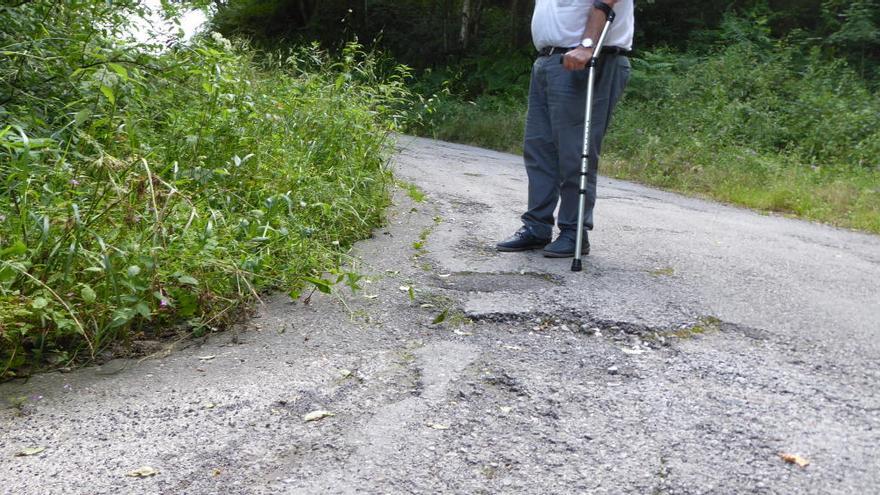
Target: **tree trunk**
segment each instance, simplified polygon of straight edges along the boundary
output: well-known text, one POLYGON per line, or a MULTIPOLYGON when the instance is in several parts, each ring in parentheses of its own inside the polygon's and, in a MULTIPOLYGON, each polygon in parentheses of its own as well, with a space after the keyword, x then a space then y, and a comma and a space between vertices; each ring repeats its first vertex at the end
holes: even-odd
POLYGON ((471 11, 473 3, 473 0, 463 0, 462 4, 461 21, 461 25, 459 39, 459 44, 462 49, 467 49, 470 41, 470 28, 471 11))
POLYGON ((298 10, 304 26, 308 24, 315 12, 316 2, 313 0, 299 0, 297 3, 298 10))
POLYGON ((511 34, 511 42, 514 47, 519 46, 520 37, 519 36, 519 12, 520 0, 511 0, 510 4, 511 26, 510 24, 511 34))
POLYGON ((471 45, 479 27, 479 15, 481 10, 482 0, 463 0, 462 4, 461 19, 461 27, 459 39, 461 50, 467 50, 471 45))

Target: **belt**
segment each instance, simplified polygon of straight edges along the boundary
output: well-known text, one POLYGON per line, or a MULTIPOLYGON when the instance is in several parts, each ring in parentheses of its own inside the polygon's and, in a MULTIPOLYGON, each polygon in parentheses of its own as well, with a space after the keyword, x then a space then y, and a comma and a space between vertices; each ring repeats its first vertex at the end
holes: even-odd
MULTIPOLYGON (((543 57, 563 53, 563 54, 575 48, 573 47, 562 47, 550 46, 542 48, 538 52, 538 56, 543 57)), ((628 55, 632 52, 621 47, 611 46, 602 47, 601 54, 604 55, 628 55)))

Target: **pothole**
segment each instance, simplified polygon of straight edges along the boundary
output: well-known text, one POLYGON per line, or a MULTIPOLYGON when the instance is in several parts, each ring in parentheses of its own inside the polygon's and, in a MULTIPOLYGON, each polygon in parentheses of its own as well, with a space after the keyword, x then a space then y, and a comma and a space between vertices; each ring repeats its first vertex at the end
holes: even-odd
POLYGON ((561 312, 557 314, 537 313, 488 313, 468 315, 474 322, 506 323, 529 331, 542 332, 562 331, 593 336, 602 336, 615 340, 626 341, 634 338, 639 340, 649 347, 665 346, 674 341, 681 341, 717 333, 735 333, 753 340, 767 340, 768 336, 763 330, 727 322, 712 316, 704 316, 691 321, 665 326, 654 326, 633 322, 598 319, 588 314, 580 314, 573 312, 561 312))
POLYGON ((468 272, 457 272, 445 277, 436 277, 435 285, 445 289, 466 292, 514 292, 533 291, 537 289, 544 289, 562 285, 563 281, 560 277, 545 273, 533 272, 508 272, 490 273, 468 272))
POLYGON ((470 200, 463 198, 454 198, 449 200, 450 205, 451 205, 456 213, 461 213, 473 215, 479 214, 491 209, 490 205, 476 201, 470 200))
POLYGON ((456 250, 460 256, 469 259, 481 259, 499 256, 499 253, 492 242, 488 241, 481 241, 471 237, 467 237, 459 242, 456 246, 456 250))

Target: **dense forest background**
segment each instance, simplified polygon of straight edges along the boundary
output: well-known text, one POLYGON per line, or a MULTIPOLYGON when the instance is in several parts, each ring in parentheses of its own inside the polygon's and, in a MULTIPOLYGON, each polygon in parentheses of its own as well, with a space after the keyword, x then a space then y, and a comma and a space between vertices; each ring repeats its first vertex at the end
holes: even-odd
MULTIPOLYGON (((217 0, 213 26, 225 35, 240 35, 271 45, 316 40, 328 48, 354 39, 392 54, 399 61, 419 69, 493 56, 506 57, 502 61, 513 62, 523 55, 532 57, 529 24, 534 1, 520 0, 357 0, 217 0)), ((770 39, 786 39, 791 43, 820 50, 829 57, 838 57, 850 61, 866 78, 877 79, 877 62, 880 58, 880 8, 875 0, 710 0, 701 2, 640 0, 636 2, 636 49, 649 51, 664 47, 679 51, 710 50, 721 40, 719 35, 725 19, 733 15, 755 23, 743 36, 761 34, 764 42, 770 39)))

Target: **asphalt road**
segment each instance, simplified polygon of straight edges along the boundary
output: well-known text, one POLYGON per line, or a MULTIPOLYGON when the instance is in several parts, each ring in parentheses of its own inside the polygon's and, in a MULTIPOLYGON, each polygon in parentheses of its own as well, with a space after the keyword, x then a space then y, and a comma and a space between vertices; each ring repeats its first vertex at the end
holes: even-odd
POLYGON ((397 177, 424 190, 427 200, 418 203, 397 190, 387 226, 356 246, 354 268, 369 275, 362 292, 313 297, 309 305, 274 295, 241 330, 212 336, 206 343, 186 343, 145 361, 117 360, 102 366, 0 385, 0 494, 221 493, 575 493, 694 494, 759 493, 880 493, 880 238, 680 196, 616 180, 601 179, 591 253, 581 274, 569 272, 570 261, 545 259, 537 253, 496 253, 493 244, 516 230, 525 197, 525 175, 517 156, 403 136, 395 163, 397 177), (779 454, 795 454, 810 463, 805 468, 785 462, 779 454), (303 416, 321 409, 334 415, 308 423, 303 416), (126 475, 144 466, 157 473, 143 479, 126 475), (45 449, 30 456, 16 456, 27 448, 45 449))

